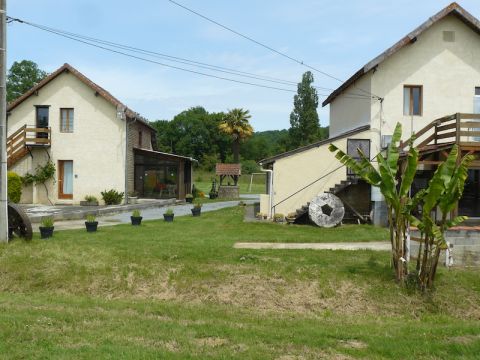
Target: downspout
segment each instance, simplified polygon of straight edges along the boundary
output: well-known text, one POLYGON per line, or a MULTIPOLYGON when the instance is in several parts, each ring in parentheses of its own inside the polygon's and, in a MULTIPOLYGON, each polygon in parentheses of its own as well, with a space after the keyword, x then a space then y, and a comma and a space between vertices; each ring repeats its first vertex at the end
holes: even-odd
POLYGON ((273 203, 273 170, 268 169, 264 169, 262 166, 261 171, 268 173, 269 187, 268 185, 269 191, 268 193, 269 197, 269 201, 268 214, 267 214, 269 219, 272 219, 273 215, 272 213, 273 203))

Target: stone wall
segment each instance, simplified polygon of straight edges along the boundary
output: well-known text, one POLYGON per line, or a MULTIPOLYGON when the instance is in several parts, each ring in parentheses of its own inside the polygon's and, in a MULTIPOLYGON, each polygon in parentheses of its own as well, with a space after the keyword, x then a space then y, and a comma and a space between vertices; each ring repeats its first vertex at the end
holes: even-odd
MULTIPOLYGON (((467 228, 460 228, 462 229, 447 231, 446 234, 446 239, 450 246, 449 254, 453 262, 453 266, 480 266, 480 230, 467 230, 467 228)), ((417 256, 419 243, 411 241, 411 255, 415 257, 417 256)), ((441 255, 440 260, 441 264, 445 266, 446 260, 446 252, 444 251, 441 255)), ((419 233, 415 231, 411 233, 412 236, 419 237, 419 233)))

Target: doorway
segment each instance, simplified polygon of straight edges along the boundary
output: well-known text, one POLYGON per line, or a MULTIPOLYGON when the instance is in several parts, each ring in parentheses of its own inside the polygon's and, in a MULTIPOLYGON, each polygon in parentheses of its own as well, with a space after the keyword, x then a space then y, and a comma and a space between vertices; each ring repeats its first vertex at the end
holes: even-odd
POLYGON ((472 217, 480 217, 480 169, 468 169, 468 176, 466 180, 463 194, 462 198, 459 202, 459 215, 467 216, 472 217))
POLYGON ((58 199, 73 199, 73 161, 69 160, 58 160, 58 199))

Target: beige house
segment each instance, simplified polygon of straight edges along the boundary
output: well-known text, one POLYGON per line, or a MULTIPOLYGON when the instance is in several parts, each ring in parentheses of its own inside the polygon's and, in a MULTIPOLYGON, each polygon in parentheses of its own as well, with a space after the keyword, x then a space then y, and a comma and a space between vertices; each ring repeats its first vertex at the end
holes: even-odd
MULTIPOLYGON (((261 212, 286 214, 297 211, 299 215, 304 214, 306 205, 317 193, 330 192, 338 194, 353 217, 364 221, 373 214, 374 222, 379 224, 385 221, 383 199, 379 193, 360 181, 336 160, 328 149, 328 144, 333 143, 353 156, 357 154, 356 150, 359 146, 373 159, 377 153, 385 150, 397 121, 403 125, 404 140, 416 133, 419 138, 416 143, 423 151, 418 177, 417 187, 425 186, 428 177, 453 143, 461 144, 463 151, 479 151, 480 125, 476 126, 480 116, 474 114, 480 112, 480 22, 456 3, 452 3, 363 67, 337 89, 323 102, 323 106, 330 105, 330 139, 261 161, 261 165, 272 173, 270 193, 261 198, 261 212)), ((471 170, 463 200, 459 205, 459 212, 472 216, 480 216, 480 168, 476 162, 471 170)))
POLYGON ((156 130, 143 118, 106 91, 68 64, 65 64, 8 106, 7 123, 7 148, 9 169, 23 176, 28 173, 33 174, 39 166, 43 166, 50 161, 56 166, 55 178, 44 184, 35 184, 24 187, 21 202, 45 204, 77 204, 90 194, 101 200, 101 191, 112 189, 129 194, 135 191, 140 197, 155 198, 184 198, 186 193, 191 191, 192 159, 156 151, 156 130))

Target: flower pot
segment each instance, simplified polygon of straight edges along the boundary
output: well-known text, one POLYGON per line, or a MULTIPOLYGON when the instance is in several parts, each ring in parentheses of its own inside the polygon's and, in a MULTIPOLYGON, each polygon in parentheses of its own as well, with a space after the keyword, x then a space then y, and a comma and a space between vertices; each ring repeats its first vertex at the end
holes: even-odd
POLYGON ((128 203, 131 204, 137 204, 138 202, 138 197, 133 197, 129 196, 128 199, 128 203))
POLYGON ((40 232, 41 236, 42 239, 46 239, 52 237, 53 235, 54 227, 39 227, 40 232))
POLYGON ((193 202, 193 198, 187 198, 185 199, 187 203, 192 203, 193 202))
POLYGON ((97 230, 98 225, 98 221, 92 222, 90 222, 86 221, 85 224, 87 232, 96 232, 97 230))
POLYGON ((167 222, 173 222, 174 218, 174 214, 163 214, 164 220, 167 222))
POLYGON ((191 211, 193 216, 200 216, 201 214, 201 208, 192 208, 191 211))
POLYGON ((142 222, 143 217, 137 217, 131 216, 131 224, 135 226, 137 226, 141 225, 141 220, 142 222))

